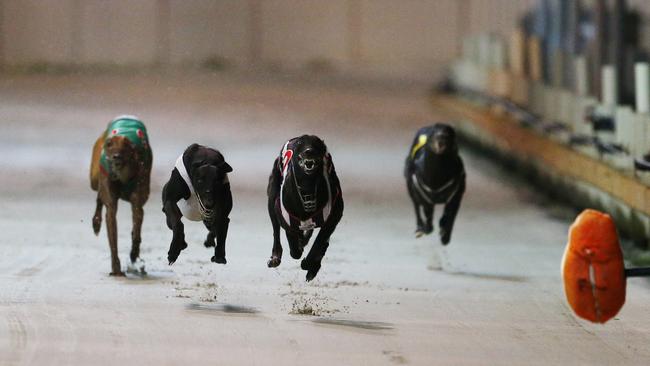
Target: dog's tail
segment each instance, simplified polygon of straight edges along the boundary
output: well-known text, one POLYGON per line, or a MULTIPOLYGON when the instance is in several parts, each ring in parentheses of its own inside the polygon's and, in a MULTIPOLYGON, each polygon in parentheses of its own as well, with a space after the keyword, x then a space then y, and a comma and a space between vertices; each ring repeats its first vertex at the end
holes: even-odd
POLYGON ((102 134, 96 141, 93 147, 90 169, 90 183, 92 190, 96 191, 98 190, 100 169, 100 158, 104 143, 105 136, 102 132, 102 134))

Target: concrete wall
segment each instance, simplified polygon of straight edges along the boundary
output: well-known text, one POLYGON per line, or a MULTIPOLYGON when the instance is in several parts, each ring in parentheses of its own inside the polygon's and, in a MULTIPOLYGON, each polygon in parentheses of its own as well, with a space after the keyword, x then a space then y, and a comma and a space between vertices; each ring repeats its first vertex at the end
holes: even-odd
POLYGON ((0 62, 7 64, 25 64, 41 62, 61 63, 133 65, 199 63, 212 56, 222 57, 237 65, 271 65, 284 68, 299 68, 311 64, 330 65, 338 70, 372 76, 433 80, 457 53, 461 35, 487 30, 508 33, 514 26, 515 20, 534 0, 255 0, 0 0, 0 62))

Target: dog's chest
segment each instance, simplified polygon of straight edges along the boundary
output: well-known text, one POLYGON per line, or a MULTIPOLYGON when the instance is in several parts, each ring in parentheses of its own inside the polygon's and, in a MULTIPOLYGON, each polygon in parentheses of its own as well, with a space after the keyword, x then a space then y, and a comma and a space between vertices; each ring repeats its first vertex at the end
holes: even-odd
POLYGON ((430 203, 445 203, 453 194, 457 188, 462 175, 462 166, 457 159, 457 157, 449 157, 449 159, 442 159, 431 161, 427 161, 423 156, 415 161, 415 170, 410 178, 417 191, 424 199, 430 203))
POLYGON ((282 226, 286 229, 296 231, 307 231, 321 226, 326 222, 330 215, 335 195, 332 191, 338 188, 331 186, 329 177, 324 176, 322 180, 317 186, 316 190, 307 194, 298 194, 299 191, 290 179, 285 179, 281 186, 280 195, 277 200, 276 208, 281 218, 282 226))
POLYGON ((302 219, 306 219, 323 210, 323 209, 329 202, 332 196, 331 194, 329 185, 325 183, 323 178, 323 182, 319 184, 315 190, 307 191, 296 189, 291 184, 283 185, 281 197, 282 196, 284 205, 297 217, 302 219))
POLYGON ((184 155, 182 153, 177 159, 175 166, 176 171, 178 172, 183 182, 191 194, 188 199, 180 199, 176 204, 185 218, 191 221, 200 221, 209 220, 212 212, 205 209, 202 204, 200 199, 193 186, 183 160, 184 155))

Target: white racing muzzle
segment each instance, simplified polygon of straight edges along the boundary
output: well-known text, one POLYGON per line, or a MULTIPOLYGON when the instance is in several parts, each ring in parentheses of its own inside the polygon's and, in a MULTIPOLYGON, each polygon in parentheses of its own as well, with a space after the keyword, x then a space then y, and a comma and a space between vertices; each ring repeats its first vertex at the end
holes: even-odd
POLYGON ((306 158, 300 158, 298 162, 298 163, 300 167, 305 173, 309 175, 313 174, 316 170, 317 166, 317 162, 316 159, 306 158))

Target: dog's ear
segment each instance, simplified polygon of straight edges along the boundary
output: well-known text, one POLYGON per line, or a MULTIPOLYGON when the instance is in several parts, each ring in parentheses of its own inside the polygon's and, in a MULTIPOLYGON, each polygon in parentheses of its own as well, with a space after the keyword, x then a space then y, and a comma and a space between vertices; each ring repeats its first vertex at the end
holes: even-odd
POLYGON ((200 145, 196 143, 194 143, 189 146, 186 149, 184 153, 184 155, 191 158, 198 149, 199 149, 200 145))
POLYGON ((219 170, 225 173, 229 173, 233 171, 233 169, 228 163, 224 161, 223 163, 219 164, 218 169, 219 167, 219 170))

